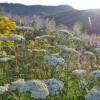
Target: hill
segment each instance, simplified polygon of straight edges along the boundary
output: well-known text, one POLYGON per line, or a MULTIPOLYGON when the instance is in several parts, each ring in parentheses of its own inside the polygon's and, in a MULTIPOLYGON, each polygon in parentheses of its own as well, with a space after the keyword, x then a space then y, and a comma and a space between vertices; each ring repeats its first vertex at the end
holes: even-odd
POLYGON ((20 15, 34 15, 34 14, 36 15, 45 14, 43 15, 47 14, 46 15, 52 14, 59 13, 63 12, 67 10, 70 11, 68 10, 73 10, 73 8, 69 6, 64 5, 56 6, 49 6, 35 5, 28 6, 20 4, 15 4, 9 3, 11 4, 5 3, 0 3, 0 8, 3 8, 5 11, 20 15))
POLYGON ((0 7, 2 11, 2 8, 5 12, 9 12, 17 15, 24 16, 40 15, 52 17, 54 18, 57 24, 62 24, 66 25, 71 28, 72 28, 75 23, 78 22, 82 22, 83 26, 83 31, 88 31, 90 33, 95 33, 100 34, 100 27, 99 29, 100 23, 100 9, 96 9, 82 10, 77 10, 73 8, 72 7, 67 5, 51 6, 35 5, 28 6, 20 4, 12 4, 4 3, 0 3, 0 7), (89 25, 89 17, 91 18, 92 28, 92 30, 88 29, 90 28, 89 25))

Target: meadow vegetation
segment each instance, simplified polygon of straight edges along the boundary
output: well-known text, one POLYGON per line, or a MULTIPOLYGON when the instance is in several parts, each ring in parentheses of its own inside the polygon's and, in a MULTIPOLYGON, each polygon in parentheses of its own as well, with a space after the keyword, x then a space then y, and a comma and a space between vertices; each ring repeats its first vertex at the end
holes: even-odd
POLYGON ((96 34, 90 35, 81 32, 80 27, 73 27, 74 31, 71 31, 62 25, 58 26, 56 24, 53 19, 48 19, 41 18, 36 16, 32 18, 27 17, 28 19, 23 18, 19 20, 16 17, 17 21, 13 20, 14 19, 13 17, 11 21, 11 16, 9 17, 1 16, 0 19, 0 100, 100 100, 100 36, 94 35, 96 34), (26 26, 29 25, 28 27, 26 26))

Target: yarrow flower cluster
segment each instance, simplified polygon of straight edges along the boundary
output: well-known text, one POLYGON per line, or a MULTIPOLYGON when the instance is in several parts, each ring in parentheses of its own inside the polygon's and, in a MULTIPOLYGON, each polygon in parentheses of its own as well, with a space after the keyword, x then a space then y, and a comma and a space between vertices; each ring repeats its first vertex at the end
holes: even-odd
POLYGON ((16 57, 14 56, 9 55, 1 58, 0 57, 0 62, 6 62, 10 60, 12 60, 16 57))
POLYGON ((28 30, 32 30, 31 31, 34 29, 32 27, 24 26, 16 26, 16 29, 28 30))
POLYGON ((48 79, 50 80, 46 80, 45 83, 47 84, 48 88, 50 94, 54 95, 59 93, 58 90, 61 90, 64 86, 63 82, 55 79, 48 79))
POLYGON ((47 86, 43 81, 37 80, 30 80, 32 81, 28 81, 26 82, 27 86, 31 92, 31 97, 35 98, 36 99, 40 98, 45 99, 47 95, 48 97, 49 93, 47 86))
POLYGON ((0 95, 1 95, 8 91, 9 84, 4 85, 6 86, 0 86, 0 95))
POLYGON ((57 47, 61 50, 66 53, 79 53, 73 48, 69 48, 64 45, 57 45, 57 47))
POLYGON ((47 86, 43 81, 37 80, 24 81, 24 79, 21 79, 13 82, 12 82, 10 86, 9 85, 9 90, 15 91, 16 90, 17 90, 22 93, 24 93, 28 91, 32 92, 31 93, 31 97, 36 99, 40 98, 45 99, 47 95, 48 97, 49 93, 47 86))
POLYGON ((20 40, 25 40, 25 38, 23 36, 19 35, 15 35, 17 34, 13 35, 12 35, 0 37, 0 40, 3 41, 13 40, 17 40, 22 41, 20 40))
POLYGON ((48 61, 48 64, 55 66, 60 65, 65 63, 65 60, 64 59, 59 57, 59 58, 55 56, 44 56, 44 60, 48 61))
POLYGON ((2 57, 4 58, 0 58, 0 62, 6 62, 10 60, 12 60, 8 57, 2 57))
POLYGON ((25 79, 19 79, 19 80, 12 82, 10 86, 9 85, 9 89, 13 91, 13 90, 17 90, 22 93, 25 92, 27 92, 29 90, 27 86, 25 81, 23 80, 25 79))
MULTIPOLYGON (((44 49, 33 49, 32 51, 34 52, 47 52, 47 50, 44 49)), ((30 51, 31 51, 31 50, 30 51)))
POLYGON ((37 36, 36 39, 40 39, 49 38, 55 38, 55 36, 53 35, 44 35, 40 36, 37 36))
POLYGON ((12 40, 17 40, 22 41, 20 40, 25 40, 25 38, 23 36, 14 34, 15 35, 13 35, 9 37, 11 41, 12 40))
POLYGON ((78 77, 82 77, 86 76, 86 70, 83 70, 80 69, 72 71, 72 75, 78 77))
POLYGON ((94 87, 85 97, 85 100, 100 100, 100 87, 98 86, 94 87))
POLYGON ((92 75, 96 77, 96 78, 100 78, 100 70, 96 70, 92 72, 92 75))
POLYGON ((41 80, 33 80, 25 81, 24 79, 20 79, 18 80, 13 82, 6 88, 2 86, 0 88, 0 92, 2 95, 5 91, 9 90, 12 91, 16 91, 17 90, 22 93, 26 93, 28 91, 32 92, 31 93, 31 97, 37 99, 41 98, 42 99, 46 99, 46 98, 49 94, 53 94, 53 95, 58 93, 58 90, 61 90, 64 86, 63 82, 60 81, 55 79, 51 79, 43 81, 41 80))

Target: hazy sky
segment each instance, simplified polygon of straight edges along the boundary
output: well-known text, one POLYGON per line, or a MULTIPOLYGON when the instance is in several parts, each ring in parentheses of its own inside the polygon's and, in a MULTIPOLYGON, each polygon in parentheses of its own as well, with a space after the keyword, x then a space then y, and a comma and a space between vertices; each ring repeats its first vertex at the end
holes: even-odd
POLYGON ((89 9, 100 8, 100 0, 0 0, 0 3, 4 2, 13 3, 21 3, 27 5, 33 5, 37 4, 42 5, 70 5, 77 9, 89 9))

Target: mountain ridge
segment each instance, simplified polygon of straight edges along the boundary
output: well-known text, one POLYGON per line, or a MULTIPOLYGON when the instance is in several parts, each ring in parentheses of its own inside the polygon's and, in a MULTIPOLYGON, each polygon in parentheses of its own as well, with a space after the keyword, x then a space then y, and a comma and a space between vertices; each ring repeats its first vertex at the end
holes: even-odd
POLYGON ((19 4, 15 4, 9 3, 11 4, 5 3, 0 3, 0 8, 4 9, 7 12, 13 13, 17 15, 24 16, 40 15, 52 17, 54 18, 57 24, 63 24, 67 26, 72 28, 75 23, 79 21, 81 21, 83 23, 83 27, 84 31, 86 31, 90 33, 95 33, 100 34, 100 27, 99 29, 100 23, 100 9, 96 9, 80 10, 74 9, 73 7, 66 5, 52 6, 36 5, 27 5, 19 4), (89 16, 91 18, 92 26, 92 30, 90 30, 89 23, 89 18, 88 20, 89 16))
POLYGON ((15 14, 22 15, 30 15, 37 14, 37 15, 42 13, 40 12, 43 12, 48 14, 52 13, 50 14, 57 13, 58 13, 66 11, 66 9, 72 10, 74 9, 70 6, 61 5, 57 6, 50 6, 36 5, 29 5, 31 6, 21 4, 17 4, 9 3, 10 4, 6 3, 0 3, 0 7, 4 9, 5 11, 10 12, 17 13, 15 14))

